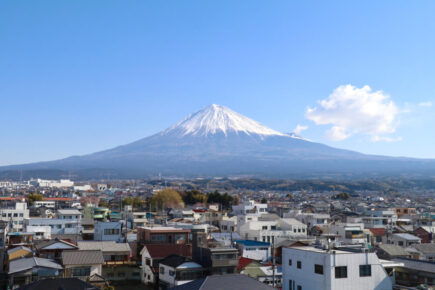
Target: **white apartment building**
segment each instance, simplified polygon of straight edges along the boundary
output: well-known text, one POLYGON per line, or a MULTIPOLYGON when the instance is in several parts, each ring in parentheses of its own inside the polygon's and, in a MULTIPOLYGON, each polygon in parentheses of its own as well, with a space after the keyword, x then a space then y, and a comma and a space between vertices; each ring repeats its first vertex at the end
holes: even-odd
POLYGON ((302 211, 298 210, 299 211, 294 211, 287 213, 284 214, 284 218, 294 218, 305 224, 309 227, 315 226, 318 225, 326 225, 330 223, 330 216, 329 214, 317 213, 302 213, 302 211))
POLYGON ((226 216, 223 216, 222 219, 219 224, 219 227, 222 233, 238 232, 237 231, 237 216, 230 217, 226 216))
POLYGON ((76 234, 76 235, 80 234, 83 230, 80 220, 76 219, 72 219, 50 218, 28 218, 25 222, 27 232, 31 232, 30 229, 39 227, 41 229, 46 226, 50 227, 50 235, 67 234, 76 234))
POLYGON ((53 208, 54 210, 55 206, 55 201, 34 201, 33 207, 35 208, 44 207, 49 208, 53 208))
POLYGON ((27 207, 27 203, 17 202, 14 207, 0 208, 0 220, 10 223, 12 228, 11 231, 19 231, 19 232, 23 231, 24 227, 24 220, 29 218, 29 211, 27 207))
POLYGON ((234 205, 232 206, 232 210, 234 215, 259 214, 267 213, 267 211, 268 205, 266 204, 258 203, 253 200, 249 200, 242 203, 238 205, 234 205))
POLYGON ((72 187, 74 186, 74 182, 68 179, 54 180, 47 180, 41 179, 37 178, 39 179, 33 179, 29 181, 29 184, 33 186, 40 187, 47 187, 54 188, 52 187, 59 188, 72 187))
POLYGON ((51 238, 51 227, 49 226, 27 226, 26 229, 26 231, 31 233, 35 233, 34 238, 36 240, 50 240, 51 238))
POLYGON ((79 210, 75 209, 60 209, 57 211, 57 215, 59 219, 66 220, 79 220, 79 222, 82 218, 82 214, 79 210))
POLYGON ((260 216, 253 214, 249 215, 239 216, 237 221, 239 234, 242 239, 266 242, 271 243, 275 242, 279 238, 306 238, 307 234, 307 226, 295 219, 289 218, 274 220, 262 220, 260 216))
POLYGON ((282 268, 283 274, 283 290, 309 290, 313 289, 320 290, 392 290, 393 280, 389 276, 381 263, 375 253, 361 252, 358 253, 339 250, 332 250, 330 251, 308 246, 304 247, 283 248, 282 268))

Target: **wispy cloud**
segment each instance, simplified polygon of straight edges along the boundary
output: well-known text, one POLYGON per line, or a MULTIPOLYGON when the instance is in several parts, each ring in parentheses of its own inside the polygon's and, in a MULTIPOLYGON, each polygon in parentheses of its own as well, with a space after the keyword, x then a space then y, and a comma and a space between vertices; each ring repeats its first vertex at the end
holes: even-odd
POLYGON ((431 101, 427 101, 425 102, 421 102, 417 105, 420 107, 432 107, 432 103, 431 101))
POLYGON ((369 135, 372 141, 386 141, 393 140, 394 137, 384 136, 394 133, 398 124, 397 117, 399 111, 395 103, 391 100, 390 96, 381 91, 373 91, 368 85, 360 88, 350 85, 343 85, 338 87, 325 99, 318 102, 318 106, 311 108, 309 107, 306 112, 306 118, 318 125, 333 125, 326 133, 327 137, 334 141, 340 141, 348 138, 356 134, 362 134, 369 135))
POLYGON ((294 130, 292 131, 297 135, 298 135, 303 131, 307 130, 309 127, 307 126, 298 124, 294 130))

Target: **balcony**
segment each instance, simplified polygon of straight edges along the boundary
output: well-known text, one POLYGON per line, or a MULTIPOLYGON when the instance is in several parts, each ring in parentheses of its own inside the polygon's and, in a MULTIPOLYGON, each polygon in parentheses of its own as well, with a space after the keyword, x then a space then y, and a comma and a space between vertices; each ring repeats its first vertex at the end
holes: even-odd
POLYGON ((105 261, 104 264, 104 266, 136 266, 136 262, 134 261, 105 261))

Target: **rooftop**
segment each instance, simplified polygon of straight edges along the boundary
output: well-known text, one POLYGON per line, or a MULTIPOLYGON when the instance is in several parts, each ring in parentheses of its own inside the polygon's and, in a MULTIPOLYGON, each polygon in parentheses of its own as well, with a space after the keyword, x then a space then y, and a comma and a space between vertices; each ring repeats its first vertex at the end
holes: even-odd
POLYGON ((65 265, 88 265, 103 264, 104 260, 102 252, 99 250, 78 250, 74 251, 63 251, 62 254, 62 263, 65 265))

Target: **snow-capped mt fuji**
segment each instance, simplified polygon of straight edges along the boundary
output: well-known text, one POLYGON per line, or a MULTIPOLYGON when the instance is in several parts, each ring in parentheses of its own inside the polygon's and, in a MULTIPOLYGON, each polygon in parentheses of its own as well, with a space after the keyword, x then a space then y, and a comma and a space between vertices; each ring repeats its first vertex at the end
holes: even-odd
POLYGON ((230 133, 243 133, 249 135, 253 134, 263 136, 284 136, 285 134, 278 132, 267 127, 226 107, 219 105, 213 104, 195 113, 190 115, 183 120, 173 126, 162 132, 162 135, 173 135, 171 134, 182 136, 190 135, 195 136, 205 136, 222 133, 222 134, 226 135, 230 133))
POLYGON ((309 141, 293 133, 285 134, 269 128, 224 106, 211 105, 189 116, 176 124, 161 132, 128 144, 107 150, 81 156, 75 156, 55 161, 0 167, 0 177, 9 177, 8 172, 28 172, 31 177, 44 177, 49 175, 35 175, 35 172, 63 172, 68 171, 82 177, 101 178, 101 172, 109 172, 117 177, 132 178, 151 176, 159 174, 178 176, 209 176, 248 175, 275 177, 316 177, 328 175, 364 176, 384 174, 421 173, 435 175, 435 162, 431 160, 424 160, 367 155, 352 151, 339 149, 309 141))

